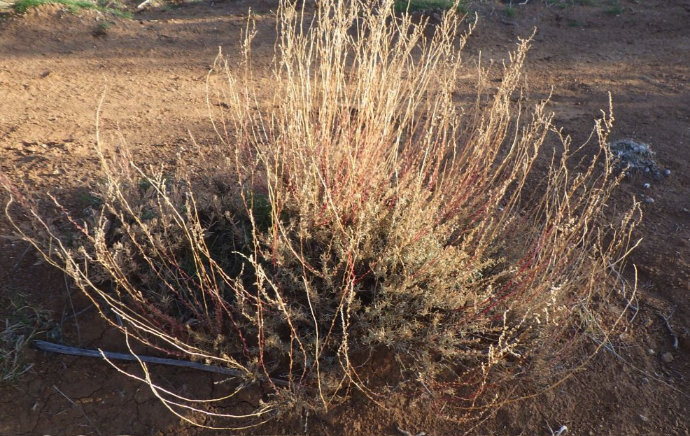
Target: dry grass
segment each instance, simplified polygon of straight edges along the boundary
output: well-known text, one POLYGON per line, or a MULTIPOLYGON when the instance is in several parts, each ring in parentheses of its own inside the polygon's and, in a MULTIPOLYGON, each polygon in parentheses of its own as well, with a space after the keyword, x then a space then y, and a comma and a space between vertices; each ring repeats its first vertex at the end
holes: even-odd
POLYGON ((25 373, 32 370, 33 364, 26 361, 25 351, 34 336, 38 334, 42 324, 42 311, 29 306, 23 302, 23 296, 19 294, 11 294, 9 300, 3 297, 4 317, 0 322, 0 387, 14 382, 25 373))
POLYGON ((467 421, 511 398, 498 395, 506 386, 534 378, 553 385, 586 358, 579 345, 592 321, 604 333, 613 326, 598 308, 614 289, 609 276, 627 251, 637 209, 619 216, 614 224, 602 224, 606 202, 617 181, 605 144, 612 118, 604 113, 594 128, 587 161, 571 162, 576 149, 554 129, 543 102, 527 113, 516 103, 528 41, 521 42, 505 67, 499 89, 490 88, 485 68, 464 66, 460 54, 466 36, 458 34, 460 17, 449 11, 430 39, 405 16, 395 19, 387 6, 374 13, 358 1, 324 0, 313 20, 285 1, 280 4, 272 98, 261 105, 251 66, 251 25, 248 29, 243 60, 236 66, 220 56, 209 76, 209 105, 219 140, 216 148, 202 151, 203 159, 171 169, 140 169, 126 152, 108 160, 98 148, 107 182, 97 191, 103 205, 84 221, 63 210, 79 236, 71 244, 15 190, 12 198, 32 214, 36 230, 18 229, 93 300, 105 319, 138 341, 171 355, 231 368, 243 374, 238 390, 256 383, 272 384, 274 393, 249 413, 211 414, 208 403, 233 401, 227 397, 195 402, 156 386, 144 363, 145 380, 169 409, 183 417, 208 427, 256 425, 296 406, 326 411, 356 389, 384 408, 392 392, 449 405, 444 414, 448 419, 467 421), (476 70, 476 102, 458 102, 455 96, 462 75, 476 70), (370 381, 369 358, 383 354, 390 359, 385 386, 370 381), (546 175, 532 171, 539 158, 551 162, 546 175), (558 144, 552 156, 541 151, 546 139, 558 144), (288 386, 276 385, 272 379, 283 379, 288 386))
POLYGON ((31 332, 26 332, 26 327, 23 323, 12 322, 8 317, 0 331, 0 385, 14 381, 23 374, 32 368, 33 364, 27 364, 22 361, 23 353, 32 335, 31 332))

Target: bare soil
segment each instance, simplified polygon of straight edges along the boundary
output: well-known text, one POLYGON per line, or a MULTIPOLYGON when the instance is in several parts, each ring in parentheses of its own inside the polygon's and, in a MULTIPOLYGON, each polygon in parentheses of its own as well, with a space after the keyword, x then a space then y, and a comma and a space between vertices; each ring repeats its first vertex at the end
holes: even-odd
MULTIPOLYGON (((515 6, 516 16, 505 15, 503 2, 479 2, 479 22, 465 53, 501 62, 520 37, 527 37, 537 28, 527 66, 527 99, 537 101, 550 95, 557 122, 577 143, 586 139, 601 109, 607 109, 611 92, 616 120, 611 140, 628 138, 651 145, 659 168, 669 169, 671 174, 658 177, 642 172, 631 174, 617 192, 611 208, 628 206, 633 197, 643 201, 644 220, 636 235, 644 240, 629 260, 637 266, 639 281, 639 312, 624 333, 611 341, 614 347, 595 356, 588 368, 542 396, 505 406, 473 430, 438 419, 439 412, 433 405, 407 404, 384 412, 356 396, 326 416, 289 415, 245 434, 400 434, 398 427, 412 433, 441 434, 547 434, 565 424, 569 435, 690 435, 690 154, 690 0, 621 0, 622 11, 611 10, 604 1, 598 6, 569 5, 563 8, 538 0, 515 6), (660 315, 665 315, 680 344, 675 350, 670 332, 660 315)), ((0 169, 27 190, 50 191, 73 207, 87 207, 89 187, 98 176, 98 163, 94 152, 96 107, 106 86, 100 131, 106 143, 116 145, 121 134, 141 161, 172 164, 190 153, 193 136, 199 144, 215 140, 207 115, 205 77, 220 48, 231 57, 239 52, 240 31, 246 24, 249 5, 256 14, 257 36, 254 45, 254 62, 267 73, 256 79, 260 86, 270 87, 269 67, 273 56, 275 1, 201 2, 173 9, 144 11, 130 21, 91 11, 73 14, 59 6, 44 6, 25 15, 0 18, 0 169), (111 23, 103 35, 96 31, 104 19, 111 23)), ((135 434, 217 434, 191 426, 168 412, 145 386, 126 378, 102 361, 27 350, 26 359, 35 367, 13 384, 0 389, 0 435, 135 434)), ((52 320, 47 337, 83 347, 124 351, 122 338, 102 323, 96 310, 26 244, 12 238, 9 223, 0 220, 0 242, 0 298, 3 304, 19 294, 31 305, 47 310, 52 320)), ((200 397, 222 394, 221 376, 173 368, 161 368, 161 384, 200 397)), ((247 394, 232 407, 255 403, 262 393, 247 394)), ((12 317, 10 306, 0 309, 2 317, 12 317)))

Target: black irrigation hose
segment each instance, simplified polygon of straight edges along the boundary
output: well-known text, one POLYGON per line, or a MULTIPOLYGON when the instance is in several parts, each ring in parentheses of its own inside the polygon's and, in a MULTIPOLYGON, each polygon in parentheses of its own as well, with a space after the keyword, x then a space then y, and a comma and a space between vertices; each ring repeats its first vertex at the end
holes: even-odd
MULTIPOLYGON (((196 362, 154 357, 104 351, 67 346, 39 340, 34 340, 33 345, 38 349, 47 352, 77 356, 101 358, 105 356, 108 360, 140 361, 148 363, 182 367, 232 376, 240 377, 244 374, 239 371, 228 368, 203 364, 196 362)), ((289 386, 289 382, 285 380, 272 378, 269 380, 277 385, 284 386, 289 386)))

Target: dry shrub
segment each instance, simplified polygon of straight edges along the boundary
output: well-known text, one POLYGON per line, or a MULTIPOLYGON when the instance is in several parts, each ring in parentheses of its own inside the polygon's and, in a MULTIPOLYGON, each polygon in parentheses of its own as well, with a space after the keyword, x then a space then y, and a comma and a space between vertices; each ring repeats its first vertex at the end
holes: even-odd
POLYGON ((609 331, 608 297, 614 285, 609 277, 628 249, 636 208, 604 226, 602 219, 607 200, 617 181, 605 145, 612 118, 604 114, 596 124, 587 161, 571 162, 575 149, 552 126, 543 101, 527 113, 516 103, 528 41, 521 41, 505 67, 497 90, 489 85, 486 68, 467 68, 460 58, 466 35, 459 34, 461 17, 448 11, 430 39, 408 16, 393 17, 391 0, 374 13, 359 1, 323 0, 313 19, 286 0, 280 6, 272 92, 256 89, 251 62, 251 25, 247 30, 242 61, 235 66, 220 55, 209 77, 209 105, 219 140, 216 148, 203 150, 204 159, 167 171, 141 170, 126 153, 107 160, 99 150, 106 179, 98 194, 102 204, 85 222, 69 217, 81 236, 69 246, 53 226, 33 214, 50 244, 29 238, 91 298, 108 321, 142 343, 173 355, 237 370, 237 391, 260 382, 273 388, 254 411, 241 414, 212 413, 207 403, 229 401, 227 396, 199 403, 157 387, 145 366, 145 381, 172 411, 200 425, 239 427, 258 424, 294 406, 325 410, 344 400, 354 388, 384 408, 393 393, 449 406, 443 415, 459 421, 468 421, 514 397, 500 395, 520 381, 537 380, 536 386, 554 385, 586 358, 578 344, 593 331, 609 331), (476 101, 459 103, 456 90, 468 71, 477 71, 476 101), (390 359, 385 385, 374 382, 368 360, 377 355, 390 359), (547 173, 534 174, 537 159, 550 161, 547 173), (547 138, 558 145, 549 153, 540 153, 547 138))

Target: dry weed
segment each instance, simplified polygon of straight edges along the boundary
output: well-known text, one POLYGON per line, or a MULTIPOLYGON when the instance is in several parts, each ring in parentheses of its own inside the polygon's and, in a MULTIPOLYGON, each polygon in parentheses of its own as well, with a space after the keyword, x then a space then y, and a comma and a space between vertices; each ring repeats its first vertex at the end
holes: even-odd
POLYGON ((255 89, 251 59, 252 25, 247 26, 243 57, 238 66, 219 56, 209 77, 209 106, 219 146, 203 151, 204 159, 169 171, 138 168, 126 153, 109 160, 98 150, 107 180, 98 192, 103 205, 84 221, 67 215, 80 236, 68 245, 55 228, 28 205, 40 235, 17 228, 88 295, 107 320, 133 338, 167 354, 231 368, 244 374, 236 390, 258 383, 271 384, 274 392, 249 413, 213 414, 208 403, 232 400, 226 397, 196 402, 156 386, 145 364, 142 378, 173 413, 207 427, 255 425, 295 406, 324 410, 342 401, 355 388, 384 408, 392 391, 451 405, 445 417, 465 422, 507 400, 497 394, 504 386, 533 377, 554 384, 583 360, 574 351, 593 318, 600 329, 612 328, 597 311, 612 289, 611 271, 628 251, 637 208, 607 226, 601 221, 607 200, 617 180, 605 142, 613 117, 603 113, 591 136, 597 152, 574 169, 570 158, 577 150, 553 128, 543 101, 527 113, 515 102, 529 41, 521 41, 505 66, 499 88, 490 88, 485 67, 477 67, 477 100, 458 102, 456 91, 468 69, 460 55, 467 35, 459 33, 461 17, 449 10, 431 38, 406 15, 392 16, 392 0, 373 12, 361 1, 324 0, 313 18, 287 0, 280 3, 272 100, 255 89), (368 379, 374 370, 366 363, 379 352, 391 359, 384 387, 368 379), (548 174, 534 174, 536 160, 551 159, 548 174), (551 157, 541 149, 547 139, 557 144, 551 157), (193 420, 201 412, 209 421, 193 420))

